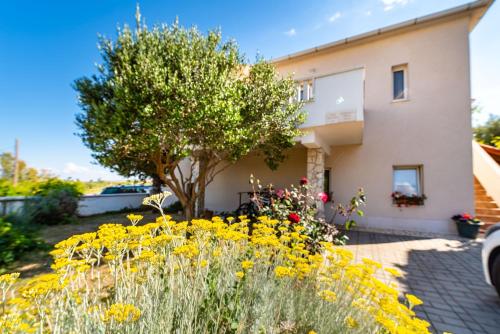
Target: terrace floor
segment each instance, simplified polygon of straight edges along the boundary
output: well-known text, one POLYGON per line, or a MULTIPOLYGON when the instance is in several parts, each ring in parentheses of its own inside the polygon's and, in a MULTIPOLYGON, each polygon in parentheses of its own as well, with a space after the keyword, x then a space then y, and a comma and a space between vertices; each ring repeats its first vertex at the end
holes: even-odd
POLYGON ((455 334, 468 333, 486 333, 496 334, 500 333, 500 299, 493 288, 485 283, 481 263, 481 240, 469 240, 458 238, 446 238, 442 237, 430 238, 389 235, 385 234, 350 231, 350 241, 346 247, 354 252, 357 262, 366 257, 378 261, 388 267, 398 268, 403 273, 403 277, 391 278, 389 274, 380 273, 382 279, 396 281, 403 292, 414 294, 423 300, 425 304, 414 308, 417 314, 431 323, 433 331, 437 333, 450 332, 455 334))

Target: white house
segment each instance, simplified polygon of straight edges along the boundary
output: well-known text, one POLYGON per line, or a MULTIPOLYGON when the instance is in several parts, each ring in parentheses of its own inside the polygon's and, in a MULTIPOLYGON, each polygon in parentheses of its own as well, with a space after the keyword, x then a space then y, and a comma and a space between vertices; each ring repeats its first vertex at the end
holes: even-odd
POLYGON ((331 192, 337 202, 347 202, 355 193, 358 187, 363 187, 367 195, 365 217, 359 220, 358 225, 365 228, 447 233, 455 231, 450 219, 452 215, 462 212, 474 213, 474 187, 472 147, 469 34, 492 4, 493 0, 481 0, 447 10, 291 54, 272 60, 282 74, 292 74, 297 82, 297 97, 304 101, 308 117, 302 127, 304 134, 298 141, 296 147, 288 152, 288 159, 275 171, 271 171, 259 157, 250 155, 223 172, 207 188, 206 208, 214 210, 235 210, 239 203, 238 193, 250 190, 248 182, 250 174, 254 174, 263 184, 272 183, 278 188, 296 184, 302 176, 307 176, 315 191, 331 192), (427 199, 420 205, 398 207, 390 196, 395 191, 410 195, 426 195, 427 199))

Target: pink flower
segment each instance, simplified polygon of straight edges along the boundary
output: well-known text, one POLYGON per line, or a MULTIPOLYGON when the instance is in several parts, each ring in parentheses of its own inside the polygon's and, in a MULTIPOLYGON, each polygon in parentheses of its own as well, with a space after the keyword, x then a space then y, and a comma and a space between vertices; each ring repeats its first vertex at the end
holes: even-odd
POLYGON ((325 192, 321 192, 318 194, 318 198, 324 203, 325 203, 329 200, 329 196, 325 192))
POLYGON ((300 185, 307 185, 308 183, 308 179, 306 177, 302 177, 300 180, 300 185))
POLYGON ((285 191, 282 189, 278 189, 276 192, 277 197, 279 198, 283 198, 284 194, 285 196, 285 191))
POLYGON ((300 216, 299 218, 298 214, 294 213, 290 213, 288 216, 288 220, 292 223, 296 223, 295 224, 300 222, 300 216))

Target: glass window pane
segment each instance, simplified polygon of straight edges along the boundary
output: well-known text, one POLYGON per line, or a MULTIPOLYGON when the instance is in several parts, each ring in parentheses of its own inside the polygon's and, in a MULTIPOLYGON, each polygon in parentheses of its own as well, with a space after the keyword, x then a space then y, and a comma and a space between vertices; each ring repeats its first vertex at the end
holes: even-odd
POLYGON ((393 89, 393 97, 395 100, 398 99, 402 99, 405 97, 404 94, 404 71, 402 70, 398 70, 393 72, 393 81, 394 85, 393 89))
POLYGON ((299 96, 299 101, 305 101, 305 96, 304 85, 302 84, 300 85, 299 96))
POLYGON ((394 173, 394 182, 393 191, 401 193, 407 195, 419 195, 419 177, 417 168, 409 168, 407 169, 395 169, 393 173, 394 173))
POLYGON ((308 90, 308 94, 307 99, 309 100, 313 98, 313 85, 312 81, 309 81, 307 85, 308 90))

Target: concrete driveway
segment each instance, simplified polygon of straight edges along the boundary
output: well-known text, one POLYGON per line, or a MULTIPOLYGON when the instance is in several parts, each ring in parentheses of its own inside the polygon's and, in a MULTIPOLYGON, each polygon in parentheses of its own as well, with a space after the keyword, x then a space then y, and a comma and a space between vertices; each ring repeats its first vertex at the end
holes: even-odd
POLYGON ((448 238, 438 237, 430 238, 414 237, 352 231, 348 234, 351 239, 346 247, 353 251, 358 261, 365 257, 371 258, 382 263, 386 266, 397 268, 403 273, 403 277, 395 279, 381 272, 381 278, 385 280, 395 280, 399 285, 401 291, 415 294, 424 301, 424 305, 416 307, 415 311, 419 316, 432 324, 432 328, 436 333, 451 332, 456 334, 465 333, 483 333, 500 334, 500 300, 497 296, 495 290, 484 282, 480 254, 482 244, 480 240, 473 241, 457 238, 448 238))

